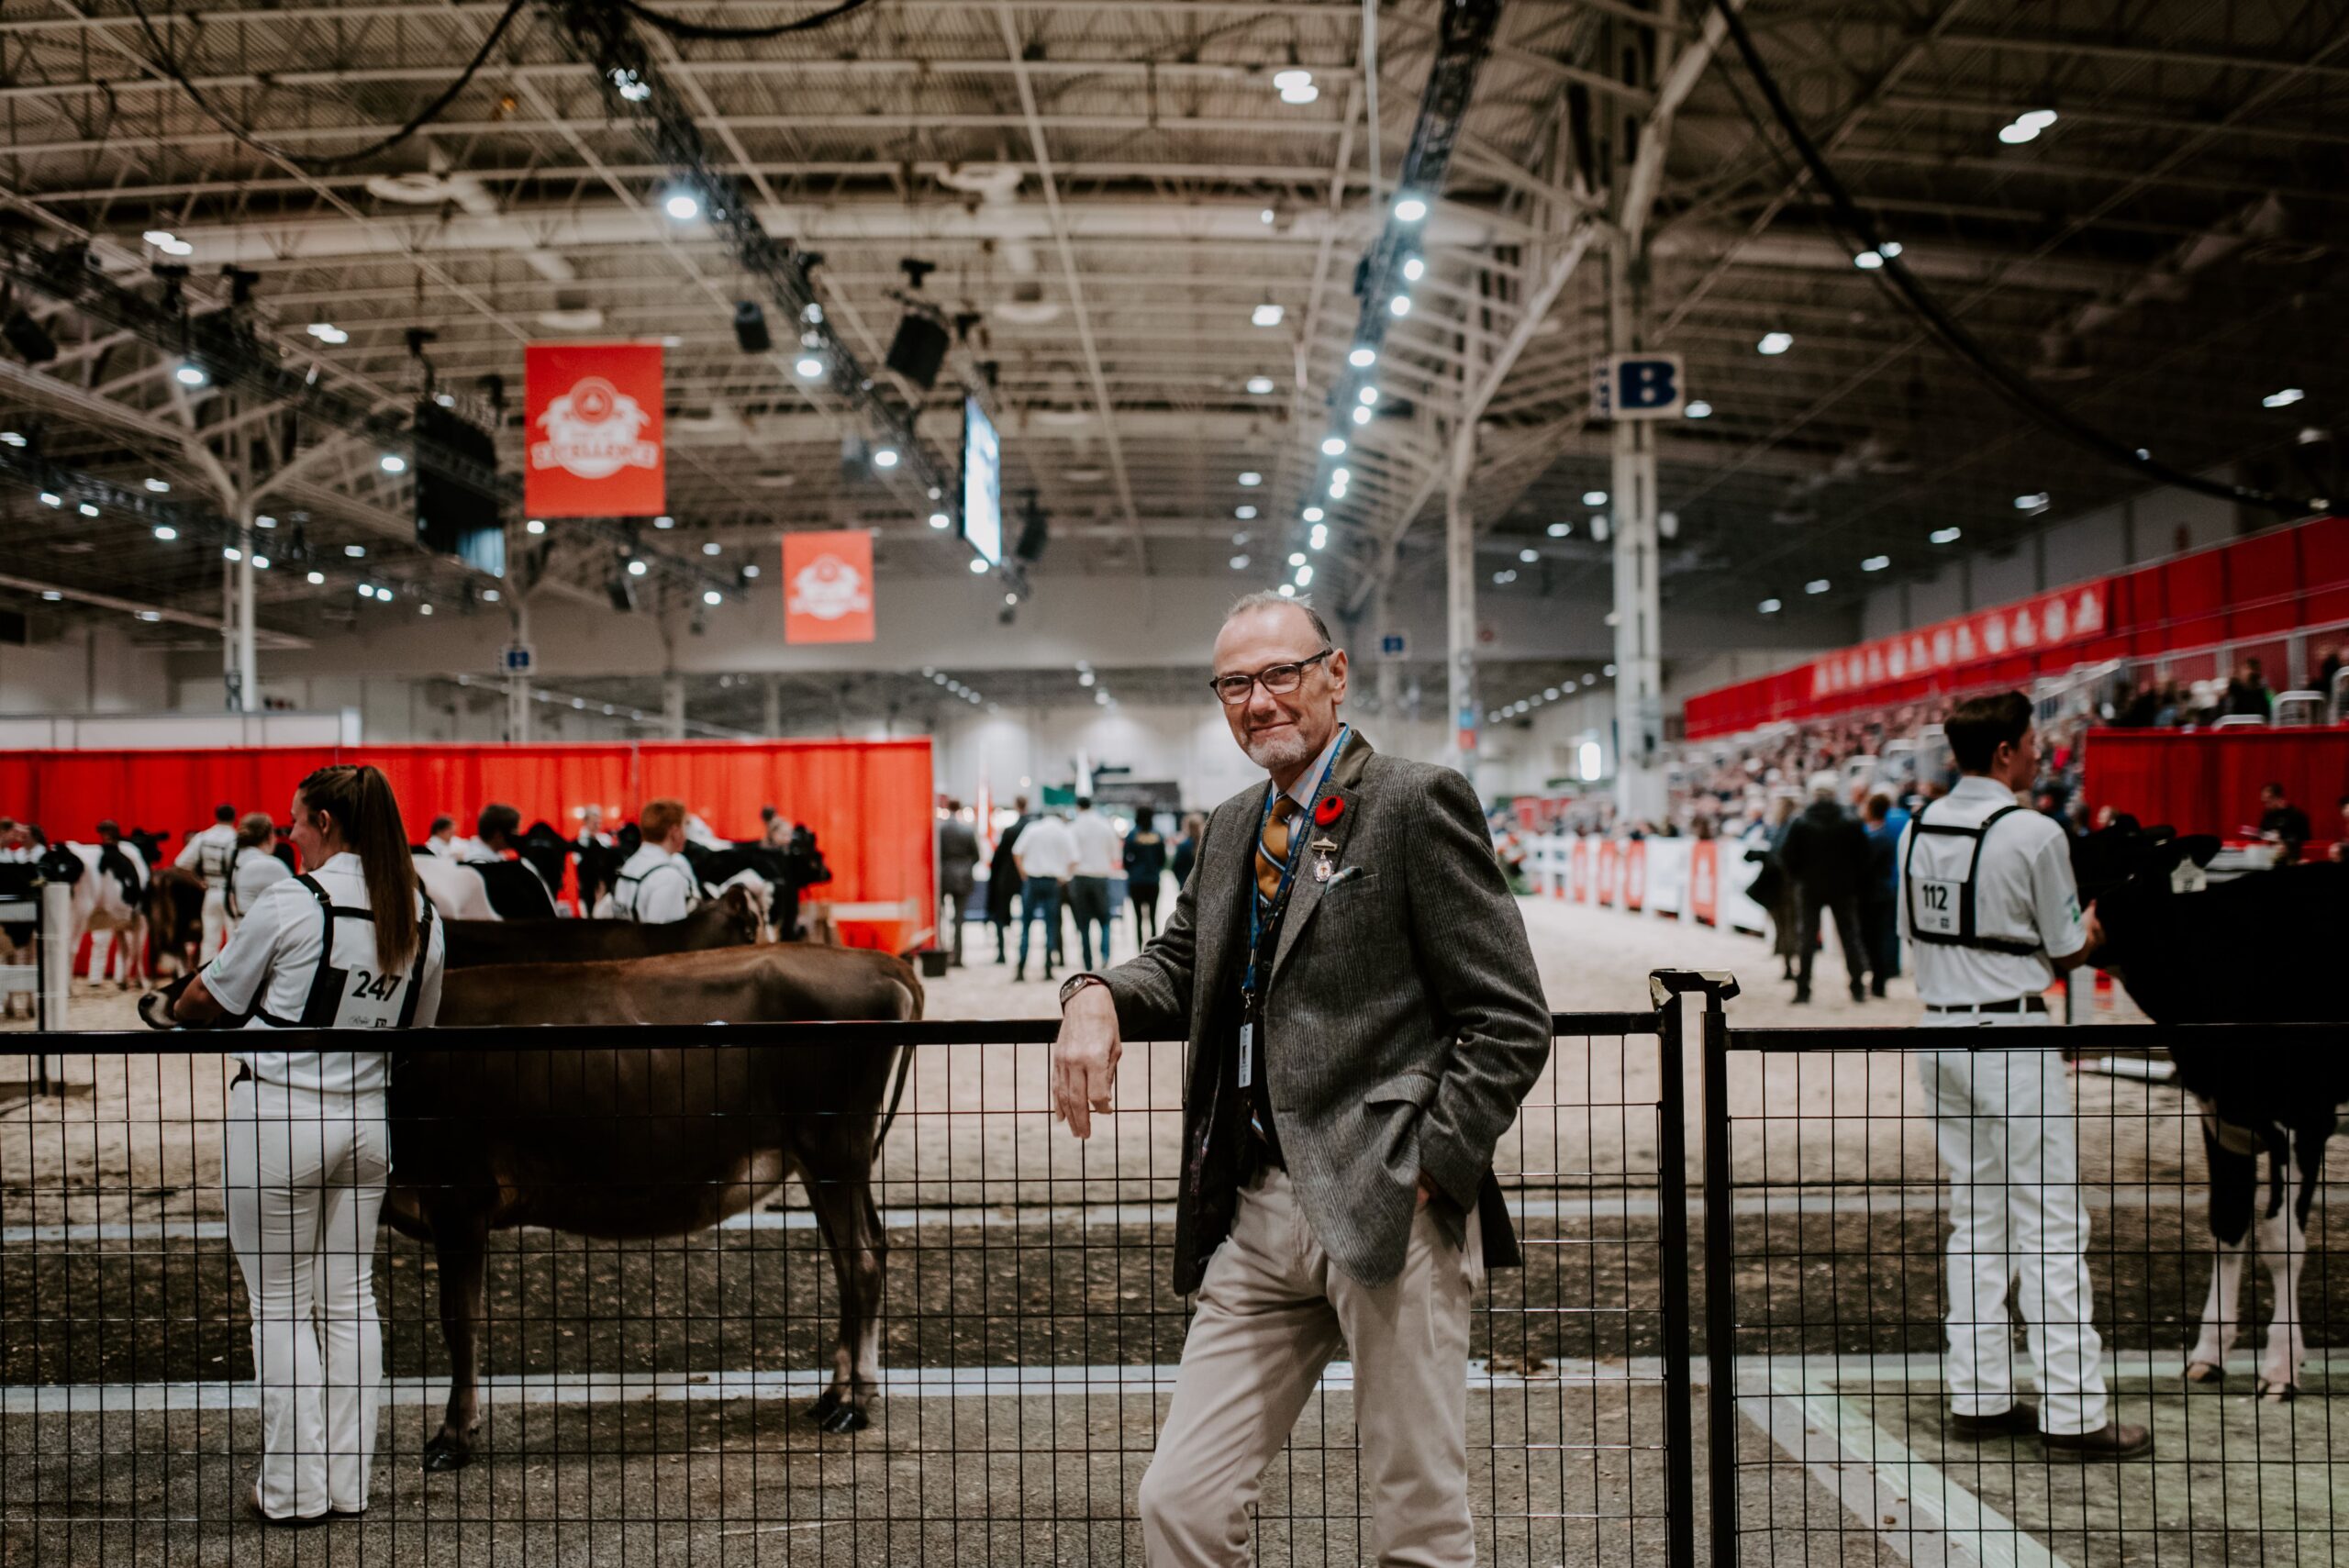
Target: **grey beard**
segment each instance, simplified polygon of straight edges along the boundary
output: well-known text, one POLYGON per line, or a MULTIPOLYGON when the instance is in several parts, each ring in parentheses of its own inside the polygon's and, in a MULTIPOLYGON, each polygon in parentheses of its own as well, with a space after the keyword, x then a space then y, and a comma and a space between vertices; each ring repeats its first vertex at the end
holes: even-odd
POLYGON ((1243 741, 1243 751, 1252 762, 1269 773, 1301 766, 1314 754, 1310 742, 1299 732, 1293 729, 1287 738, 1251 739, 1243 741))

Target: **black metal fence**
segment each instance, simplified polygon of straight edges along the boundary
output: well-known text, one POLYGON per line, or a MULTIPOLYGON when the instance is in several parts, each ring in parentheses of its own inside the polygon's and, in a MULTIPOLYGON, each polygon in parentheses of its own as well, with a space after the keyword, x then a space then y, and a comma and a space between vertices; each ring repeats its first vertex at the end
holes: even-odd
MULTIPOLYGON (((1049 1022, 750 1027, 665 1032, 652 1049, 641 1030, 434 1030, 395 1071, 384 1223, 368 1250, 383 1346, 383 1395, 364 1514, 284 1537, 247 1517, 262 1442, 247 1282, 229 1236, 242 1200, 224 1162, 235 1069, 221 1036, 14 1036, 0 1087, 0 1562, 483 1562, 1139 1563, 1134 1500, 1179 1362, 1189 1305, 1168 1289, 1180 1141, 1181 1046, 1129 1042, 1116 1113, 1081 1145, 1048 1116, 1049 1022), (478 1426, 445 1422, 463 1324, 478 1324, 478 1426), (902 1100, 865 1184, 859 1154, 893 1092, 897 1045, 908 1062, 902 1100)), ((1484 1562, 1691 1561, 1688 1217, 1676 1015, 1560 1015, 1553 1064, 1496 1154, 1528 1266, 1487 1275, 1475 1309, 1470 1381, 1471 1499, 1484 1562)), ((1356 1473, 1350 1366, 1330 1364, 1257 1506, 1254 1552, 1269 1564, 1357 1562, 1367 1553, 1369 1501, 1356 1473)))
POLYGON ((2322 1140, 2287 1150, 2287 1161, 2225 1156, 2215 1189, 2199 1104, 2173 1084, 2128 1065, 2188 1049, 2269 1103, 2309 1052, 2342 1050, 2342 1030, 2295 1027, 1737 1030, 1716 1004, 1703 1016, 1702 1088, 1709 1430, 1735 1434, 1709 1453, 1714 1562, 2214 1563, 2336 1563, 2349 1559, 2349 1457, 2332 1421, 2333 1341, 2349 1320, 2349 1273, 2327 1262, 2349 1237, 2349 1218, 2327 1202, 2322 1140), (2106 1418, 2149 1431, 2151 1451, 2128 1462, 2083 1464, 2028 1428, 2060 1431, 2106 1418), (2246 1249, 2232 1315, 2213 1302, 2213 1210, 2243 1216, 2246 1249), (1954 1414, 1986 1415, 2019 1394, 2025 1431, 1968 1431, 1954 1414), (2004 1124, 1965 1115, 1967 1095, 2009 1107, 2004 1124), (2309 1349, 2294 1371, 2288 1352, 2295 1312, 2309 1349), (2295 1240, 2284 1220, 2306 1198, 2305 1237, 2295 1240), (2261 1386, 2289 1380, 2292 1398, 2263 1400, 2261 1386))

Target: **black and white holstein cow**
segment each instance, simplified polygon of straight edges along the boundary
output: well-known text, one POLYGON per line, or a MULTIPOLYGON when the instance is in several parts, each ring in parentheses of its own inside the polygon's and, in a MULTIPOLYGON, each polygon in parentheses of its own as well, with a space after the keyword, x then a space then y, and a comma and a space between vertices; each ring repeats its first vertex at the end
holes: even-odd
MULTIPOLYGON (((2162 1024, 2340 1023, 2343 1013, 2339 964, 2349 949, 2349 864, 2311 863, 2257 873, 2194 891, 2175 891, 2174 873, 2209 862, 2218 841, 2131 827, 2108 829, 2075 843, 2083 900, 2092 899, 2107 941, 2098 964, 2116 975, 2146 1016, 2162 1024)), ((2305 1355, 2299 1305, 2308 1220, 2339 1106, 2349 1095, 2349 1041, 2284 1040, 2256 1051, 2188 1040, 2171 1047, 2180 1083, 2199 1105, 2210 1175, 2209 1221, 2217 1250, 2212 1282, 2185 1374, 2191 1383, 2218 1383, 2237 1335, 2245 1243, 2254 1240, 2271 1274, 2276 1307, 2257 1374, 2258 1394, 2270 1401, 2291 1398, 2305 1355), (2260 1183, 2260 1154, 2267 1157, 2267 1182, 2260 1183)))

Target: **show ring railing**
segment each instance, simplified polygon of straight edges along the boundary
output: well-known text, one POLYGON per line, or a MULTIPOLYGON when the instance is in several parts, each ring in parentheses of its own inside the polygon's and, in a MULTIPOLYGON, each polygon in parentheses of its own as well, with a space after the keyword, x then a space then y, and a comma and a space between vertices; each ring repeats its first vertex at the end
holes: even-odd
MULTIPOLYGON (((368 1510, 295 1540, 298 1560, 590 1560, 1108 1563, 1141 1560, 1134 1498, 1171 1391, 1190 1305, 1169 1291, 1184 1051, 1130 1044, 1115 1111, 1080 1144, 1046 1110, 1049 1020, 670 1030, 444 1030, 406 1040, 394 1095, 392 1197, 372 1255, 386 1376, 368 1510), (466 1452, 437 1447, 452 1384, 443 1283, 467 1284, 463 1218, 522 1219, 488 1234, 478 1254, 478 1420, 466 1452), (858 1244, 863 1146, 892 1104, 899 1046, 909 1071, 870 1179, 877 1259, 858 1244)), ((1558 1015, 1553 1060, 1494 1161, 1528 1260, 1478 1287, 1469 1373, 1471 1501, 1484 1562, 1842 1562, 1851 1554, 1988 1564, 2336 1558, 2345 1524, 2329 1412, 2339 1221, 2313 1192, 2296 1298, 2309 1349, 2289 1404, 2252 1396, 2274 1295, 2254 1258, 2233 1314, 2244 1331, 2215 1387, 2181 1379, 2211 1273, 2207 1170, 2194 1102, 2143 1076, 2067 1074, 2089 1238, 2076 1250, 2114 1414, 2154 1431, 2150 1459, 2095 1468, 2053 1462, 2030 1438, 1957 1443, 1945 1430, 1946 1187, 1923 1052, 2144 1054, 2184 1040, 2236 1050, 2249 1071, 2339 1043, 2339 1029, 1731 1029, 1726 976, 1656 975, 1654 1012, 1558 1015)), ((248 1299, 230 1235, 222 1149, 233 1069, 218 1035, 16 1035, 24 1082, 0 1104, 0 1549, 10 1562, 110 1562, 258 1552, 244 1509, 261 1449, 248 1299)), ((1254 1553, 1285 1565, 1362 1561, 1372 1504, 1356 1471, 1351 1364, 1332 1362, 1254 1504, 1254 1553)))

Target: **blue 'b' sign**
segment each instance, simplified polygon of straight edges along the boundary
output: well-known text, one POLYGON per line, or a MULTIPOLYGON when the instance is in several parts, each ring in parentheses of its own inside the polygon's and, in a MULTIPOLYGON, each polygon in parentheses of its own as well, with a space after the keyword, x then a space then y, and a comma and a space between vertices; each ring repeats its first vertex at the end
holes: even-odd
POLYGON ((1683 411, 1687 398, 1683 361, 1677 354, 1627 354, 1609 356, 1601 361, 1594 389, 1595 415, 1601 418, 1651 419, 1678 417, 1683 411))

